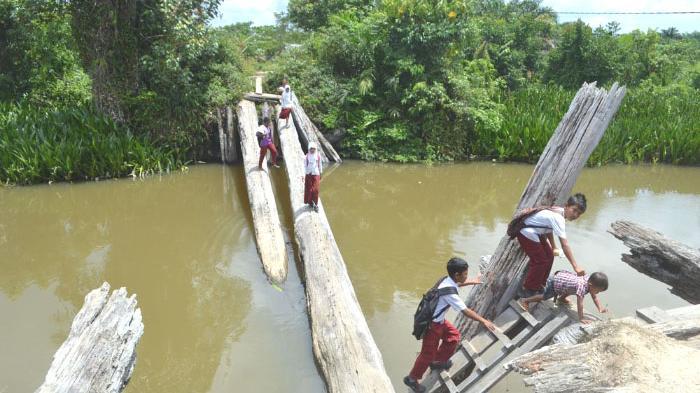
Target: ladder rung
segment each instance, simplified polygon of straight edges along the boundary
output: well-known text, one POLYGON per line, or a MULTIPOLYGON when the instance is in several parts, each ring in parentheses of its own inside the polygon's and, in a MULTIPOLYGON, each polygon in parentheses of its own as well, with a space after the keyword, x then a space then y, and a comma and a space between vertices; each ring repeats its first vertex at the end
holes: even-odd
POLYGON ((513 346, 512 342, 505 334, 498 330, 494 331, 491 331, 487 329, 487 331, 498 339, 505 348, 509 348, 513 346))
POLYGON ((535 318, 532 314, 527 311, 523 310, 516 302, 515 300, 511 300, 509 303, 510 307, 518 313, 530 326, 535 327, 539 325, 540 321, 535 318))
POLYGON ((451 380, 451 375, 446 371, 444 370, 440 372, 440 377, 444 386, 447 388, 450 393, 459 393, 459 390, 458 390, 456 385, 452 379, 451 380))
POLYGON ((463 342, 462 347, 465 353, 475 364, 475 366, 481 371, 483 371, 487 368, 482 358, 470 342, 463 342))

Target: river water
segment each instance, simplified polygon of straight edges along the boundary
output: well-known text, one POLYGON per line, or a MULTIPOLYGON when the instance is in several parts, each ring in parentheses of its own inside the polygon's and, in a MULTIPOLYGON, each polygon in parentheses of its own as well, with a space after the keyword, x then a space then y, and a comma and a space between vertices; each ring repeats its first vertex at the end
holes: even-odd
MULTIPOLYGON (((82 305, 85 294, 105 281, 137 294, 146 330, 139 345, 136 369, 126 392, 324 392, 324 385, 313 359, 303 288, 296 266, 292 263, 287 282, 278 288, 268 285, 257 255, 242 168, 200 164, 183 173, 134 181, 125 179, 90 183, 0 188, 0 392, 30 392, 40 385, 56 350, 66 338, 73 318, 82 305)), ((401 378, 408 373, 420 345, 410 334, 413 313, 421 293, 445 272, 445 262, 454 254, 475 263, 481 255, 493 253, 533 168, 529 165, 477 163, 426 166, 348 162, 327 172, 320 195, 362 308, 396 390, 404 391, 401 378)), ((625 218, 654 228, 669 237, 700 248, 700 168, 663 166, 609 166, 584 170, 574 189, 588 195, 589 211, 566 228, 576 258, 586 270, 607 272, 611 288, 600 296, 615 318, 632 314, 636 308, 654 305, 667 309, 688 304, 668 292, 667 286, 637 272, 619 260, 626 247, 606 231, 612 221, 625 218)), ((272 172, 283 224, 290 234, 291 218, 283 171, 272 172)), ((492 391, 526 391, 519 376, 510 375, 492 391)), ((554 269, 571 267, 565 259, 557 259, 554 269)))

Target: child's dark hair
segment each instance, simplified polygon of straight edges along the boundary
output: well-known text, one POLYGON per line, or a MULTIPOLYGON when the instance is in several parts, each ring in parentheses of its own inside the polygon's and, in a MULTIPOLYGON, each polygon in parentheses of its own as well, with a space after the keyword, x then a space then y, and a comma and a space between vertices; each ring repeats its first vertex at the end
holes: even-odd
POLYGON ((264 117, 263 120, 263 124, 269 124, 270 120, 268 117, 264 117))
POLYGON ((453 257, 448 261, 447 266, 447 271, 450 277, 454 278, 455 275, 464 272, 462 271, 468 270, 468 263, 463 259, 457 257, 453 257))
POLYGON ((602 291, 604 291, 608 289, 608 279, 607 275, 601 272, 595 272, 590 275, 588 282, 589 284, 594 286, 602 291))
POLYGON ((581 193, 577 193, 569 197, 566 204, 567 206, 571 206, 572 205, 577 206, 580 213, 584 213, 585 212, 587 207, 587 203, 585 195, 581 193))

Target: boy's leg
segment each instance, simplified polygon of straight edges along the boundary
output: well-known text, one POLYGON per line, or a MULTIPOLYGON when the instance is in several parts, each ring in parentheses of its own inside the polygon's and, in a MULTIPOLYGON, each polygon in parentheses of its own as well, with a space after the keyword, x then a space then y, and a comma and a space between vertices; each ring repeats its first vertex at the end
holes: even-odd
POLYGON ((409 374, 409 377, 416 381, 420 380, 432 361, 435 359, 444 324, 431 323, 430 328, 423 338, 422 343, 421 351, 416 360, 412 369, 409 374))
POLYGON ((442 341, 438 349, 434 361, 443 363, 447 362, 454 353, 456 348, 459 344, 461 337, 460 333, 449 321, 445 320, 444 323, 444 328, 442 334, 442 341))
POLYGON ((523 310, 528 311, 529 311, 529 304, 532 303, 537 303, 542 301, 544 297, 542 294, 538 294, 527 298, 522 298, 518 300, 518 303, 523 310))
POLYGON ((523 251, 529 256, 530 260, 528 264, 528 270, 523 285, 525 289, 533 291, 542 291, 544 287, 553 263, 553 253, 551 247, 544 237, 540 237, 545 241, 535 242, 518 233, 517 237, 523 251))
POLYGON ((277 166, 277 155, 278 155, 275 144, 273 143, 272 143, 266 147, 270 150, 271 154, 271 161, 273 166, 277 166))

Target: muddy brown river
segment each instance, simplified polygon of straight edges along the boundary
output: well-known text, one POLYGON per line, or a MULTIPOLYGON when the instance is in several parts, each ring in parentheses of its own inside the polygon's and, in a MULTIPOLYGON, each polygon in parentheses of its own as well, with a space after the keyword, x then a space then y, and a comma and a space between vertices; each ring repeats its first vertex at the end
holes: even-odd
MULTIPOLYGON (((215 164, 194 166, 188 172, 139 180, 126 179, 77 184, 54 184, 0 189, 0 392, 32 392, 41 384, 55 352, 64 340, 85 295, 104 281, 137 294, 146 332, 138 345, 136 369, 125 392, 324 392, 324 384, 314 364, 303 288, 296 264, 291 264, 288 280, 277 289, 268 283, 257 255, 242 166, 225 167, 215 164)), ((476 264, 480 256, 493 252, 533 169, 531 165, 468 163, 426 166, 347 162, 329 171, 321 183, 321 197, 365 316, 396 390, 405 391, 401 380, 412 365, 421 344, 410 335, 413 314, 421 293, 445 273, 445 262, 454 254, 476 264)), ((615 318, 634 314, 634 309, 654 305, 667 309, 688 304, 668 291, 667 286, 634 270, 619 260, 625 246, 605 231, 613 220, 626 219, 644 224, 693 247, 700 247, 700 167, 650 166, 612 166, 584 169, 574 189, 588 196, 588 211, 578 220, 567 224, 567 234, 577 260, 588 271, 603 271, 610 277, 610 289, 599 296, 615 318)), ((291 216, 283 171, 272 172, 282 222, 290 235, 291 216)), ((497 393, 527 391, 518 375, 510 375, 493 389, 497 393)), ((556 258, 554 269, 571 267, 564 258, 556 258)), ((594 310, 589 296, 586 306, 594 310)))

